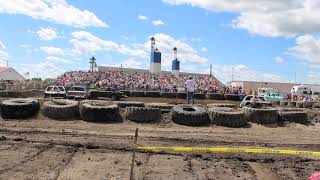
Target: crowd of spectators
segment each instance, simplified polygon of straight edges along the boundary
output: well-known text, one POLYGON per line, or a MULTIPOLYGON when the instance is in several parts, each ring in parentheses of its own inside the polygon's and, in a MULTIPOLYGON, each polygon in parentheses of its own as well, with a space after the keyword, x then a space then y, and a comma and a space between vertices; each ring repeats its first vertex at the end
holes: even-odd
MULTIPOLYGON (((245 94, 245 93, 242 86, 234 86, 228 85, 230 86, 225 86, 224 89, 224 93, 227 94, 245 94)), ((253 94, 251 93, 253 92, 249 93, 249 94, 253 94)))
MULTIPOLYGON (((67 72, 62 75, 58 77, 54 84, 60 85, 68 87, 78 85, 90 86, 91 88, 104 89, 111 89, 113 88, 121 90, 149 91, 157 91, 172 92, 179 91, 179 88, 184 88, 184 83, 190 75, 186 74, 181 74, 177 76, 171 73, 152 74, 148 72, 127 72, 112 70, 113 71, 97 72, 91 72, 75 71, 67 72)), ((191 75, 197 83, 196 92, 209 92, 216 93, 220 92, 223 93, 224 89, 218 81, 213 76, 207 75, 191 75)))

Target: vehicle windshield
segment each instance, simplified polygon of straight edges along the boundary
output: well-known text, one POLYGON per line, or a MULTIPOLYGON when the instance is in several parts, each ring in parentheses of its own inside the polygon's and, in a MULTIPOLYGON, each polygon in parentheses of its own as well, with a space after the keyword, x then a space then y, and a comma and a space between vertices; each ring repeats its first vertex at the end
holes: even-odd
POLYGON ((51 91, 53 87, 52 86, 48 86, 50 87, 47 87, 46 91, 51 91))
POLYGON ((65 91, 64 87, 60 86, 58 87, 60 91, 65 91))

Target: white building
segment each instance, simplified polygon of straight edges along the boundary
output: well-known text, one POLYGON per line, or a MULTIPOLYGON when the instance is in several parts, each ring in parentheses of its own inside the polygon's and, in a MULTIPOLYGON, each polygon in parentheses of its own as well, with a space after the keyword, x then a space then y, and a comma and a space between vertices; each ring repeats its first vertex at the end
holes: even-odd
POLYGON ((0 80, 25 80, 26 78, 20 74, 14 69, 10 67, 0 67, 0 80))

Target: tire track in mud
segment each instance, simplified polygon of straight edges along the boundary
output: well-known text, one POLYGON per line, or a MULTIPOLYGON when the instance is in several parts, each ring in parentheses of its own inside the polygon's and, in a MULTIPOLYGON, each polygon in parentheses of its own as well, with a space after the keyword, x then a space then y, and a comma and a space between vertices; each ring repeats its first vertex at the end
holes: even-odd
POLYGON ((1 175, 6 172, 14 169, 25 164, 29 161, 33 160, 34 159, 38 156, 39 156, 44 152, 53 147, 51 146, 53 145, 48 145, 41 147, 39 151, 38 151, 33 155, 23 160, 19 161, 19 162, 8 167, 4 169, 1 169, 0 171, 0 175, 1 175))
POLYGON ((63 167, 61 167, 58 171, 58 172, 54 178, 53 176, 53 180, 57 180, 62 172, 64 171, 71 161, 77 151, 77 149, 73 149, 72 152, 68 157, 63 167))
MULTIPOLYGON (((139 143, 144 143, 144 145, 157 143, 158 145, 179 146, 179 145, 184 146, 226 146, 231 147, 236 146, 264 147, 273 148, 278 147, 293 148, 297 148, 294 150, 301 150, 320 151, 320 145, 316 144, 301 144, 269 143, 263 142, 241 141, 231 141, 215 140, 203 139, 201 136, 196 140, 187 137, 183 138, 175 137, 172 138, 168 137, 153 137, 152 135, 139 137, 139 143)), ((48 137, 46 140, 42 140, 38 141, 39 142, 44 142, 49 141, 50 138, 53 143, 55 143, 55 139, 50 137, 54 137, 63 136, 63 138, 54 138, 57 139, 73 138, 77 138, 90 139, 88 138, 96 139, 105 140, 105 142, 114 142, 114 144, 121 144, 121 141, 123 141, 124 147, 128 148, 132 142, 133 136, 126 134, 128 133, 113 135, 101 134, 83 133, 61 132, 44 131, 24 130, 20 131, 18 130, 0 129, 0 134, 8 137, 14 134, 20 135, 18 137, 24 136, 29 138, 28 141, 32 142, 38 142, 36 140, 31 140, 33 136, 43 136, 47 135, 48 137)), ((104 143, 97 143, 96 146, 102 148, 103 148, 104 143)))

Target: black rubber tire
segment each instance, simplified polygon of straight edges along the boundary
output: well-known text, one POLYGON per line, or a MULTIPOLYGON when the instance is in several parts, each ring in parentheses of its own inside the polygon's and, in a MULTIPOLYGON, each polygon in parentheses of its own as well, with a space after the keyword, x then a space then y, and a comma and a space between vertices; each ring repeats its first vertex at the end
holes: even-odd
POLYGON ((47 117, 49 118, 56 119, 70 119, 79 117, 79 106, 77 101, 60 99, 52 99, 54 100, 44 102, 42 110, 42 114, 47 117))
POLYGON ((296 101, 288 101, 288 102, 287 106, 290 107, 296 107, 296 101))
POLYGON ((208 95, 208 99, 219 100, 225 100, 224 94, 214 93, 212 94, 208 94, 207 97, 208 95))
POLYGON ((166 98, 176 98, 177 96, 177 94, 172 92, 161 92, 160 95, 161 97, 166 98))
POLYGON ((245 116, 248 122, 251 122, 264 125, 269 124, 273 124, 278 122, 278 110, 275 108, 258 108, 244 107, 245 116))
POLYGON ((160 97, 160 92, 158 91, 145 91, 144 93, 144 97, 160 97))
POLYGON ((238 128, 247 125, 247 121, 246 119, 243 111, 239 110, 234 111, 234 109, 231 109, 231 112, 229 109, 227 110, 211 108, 210 110, 209 108, 209 116, 211 123, 212 124, 220 126, 238 128))
POLYGON ((80 115, 82 120, 90 122, 114 122, 119 121, 121 117, 120 114, 119 107, 112 102, 106 102, 108 101, 101 102, 94 101, 90 102, 87 102, 81 105, 80 106, 80 115))
POLYGON ((302 111, 280 111, 279 114, 279 121, 284 122, 292 122, 296 123, 305 124, 309 123, 309 121, 307 113, 302 111))
POLYGON ((210 104, 207 104, 208 109, 209 108, 216 107, 224 107, 235 108, 238 106, 236 104, 224 103, 214 103, 210 104))
POLYGON ((303 108, 312 108, 312 107, 314 103, 315 102, 309 101, 304 101, 303 104, 303 108))
POLYGON ((143 102, 129 101, 117 101, 116 103, 119 107, 123 108, 130 107, 145 107, 145 104, 143 102))
POLYGON ((277 109, 279 110, 277 111, 282 112, 289 112, 296 111, 300 111, 300 112, 304 110, 301 108, 293 108, 295 107, 291 108, 283 108, 281 107, 277 109))
POLYGON ((144 97, 144 92, 142 91, 130 91, 130 96, 133 97, 144 97))
POLYGON ((280 101, 280 106, 287 106, 288 105, 288 101, 280 101))
POLYGON ((151 108, 158 108, 162 110, 171 110, 174 106, 175 105, 164 103, 149 103, 144 105, 146 106, 144 107, 151 108))
POLYGON ((125 113, 126 119, 130 120, 131 121, 139 123, 144 123, 153 122, 161 119, 161 110, 158 108, 154 108, 136 107, 127 107, 125 113))
POLYGON ((172 113, 172 119, 174 123, 182 125, 191 126, 199 126, 209 124, 210 122, 208 115, 207 109, 203 106, 199 105, 181 104, 182 105, 177 105, 173 107, 171 111, 172 113), (188 111, 188 110, 192 110, 193 111, 188 111))
POLYGON ((27 99, 12 99, 6 100, 1 103, 1 115, 3 119, 26 119, 31 118, 37 114, 40 108, 39 101, 35 99, 29 98, 27 99))
POLYGON ((210 107, 212 108, 208 108, 208 112, 213 111, 219 111, 230 112, 234 110, 234 108, 224 107, 210 107))
POLYGON ((303 108, 303 101, 297 101, 296 103, 296 107, 299 108, 303 108))
POLYGON ((320 108, 320 103, 318 101, 316 104, 315 102, 312 106, 312 108, 316 108, 314 109, 319 108, 320 108))
POLYGON ((202 93, 195 93, 194 96, 195 99, 206 99, 206 94, 202 93))

